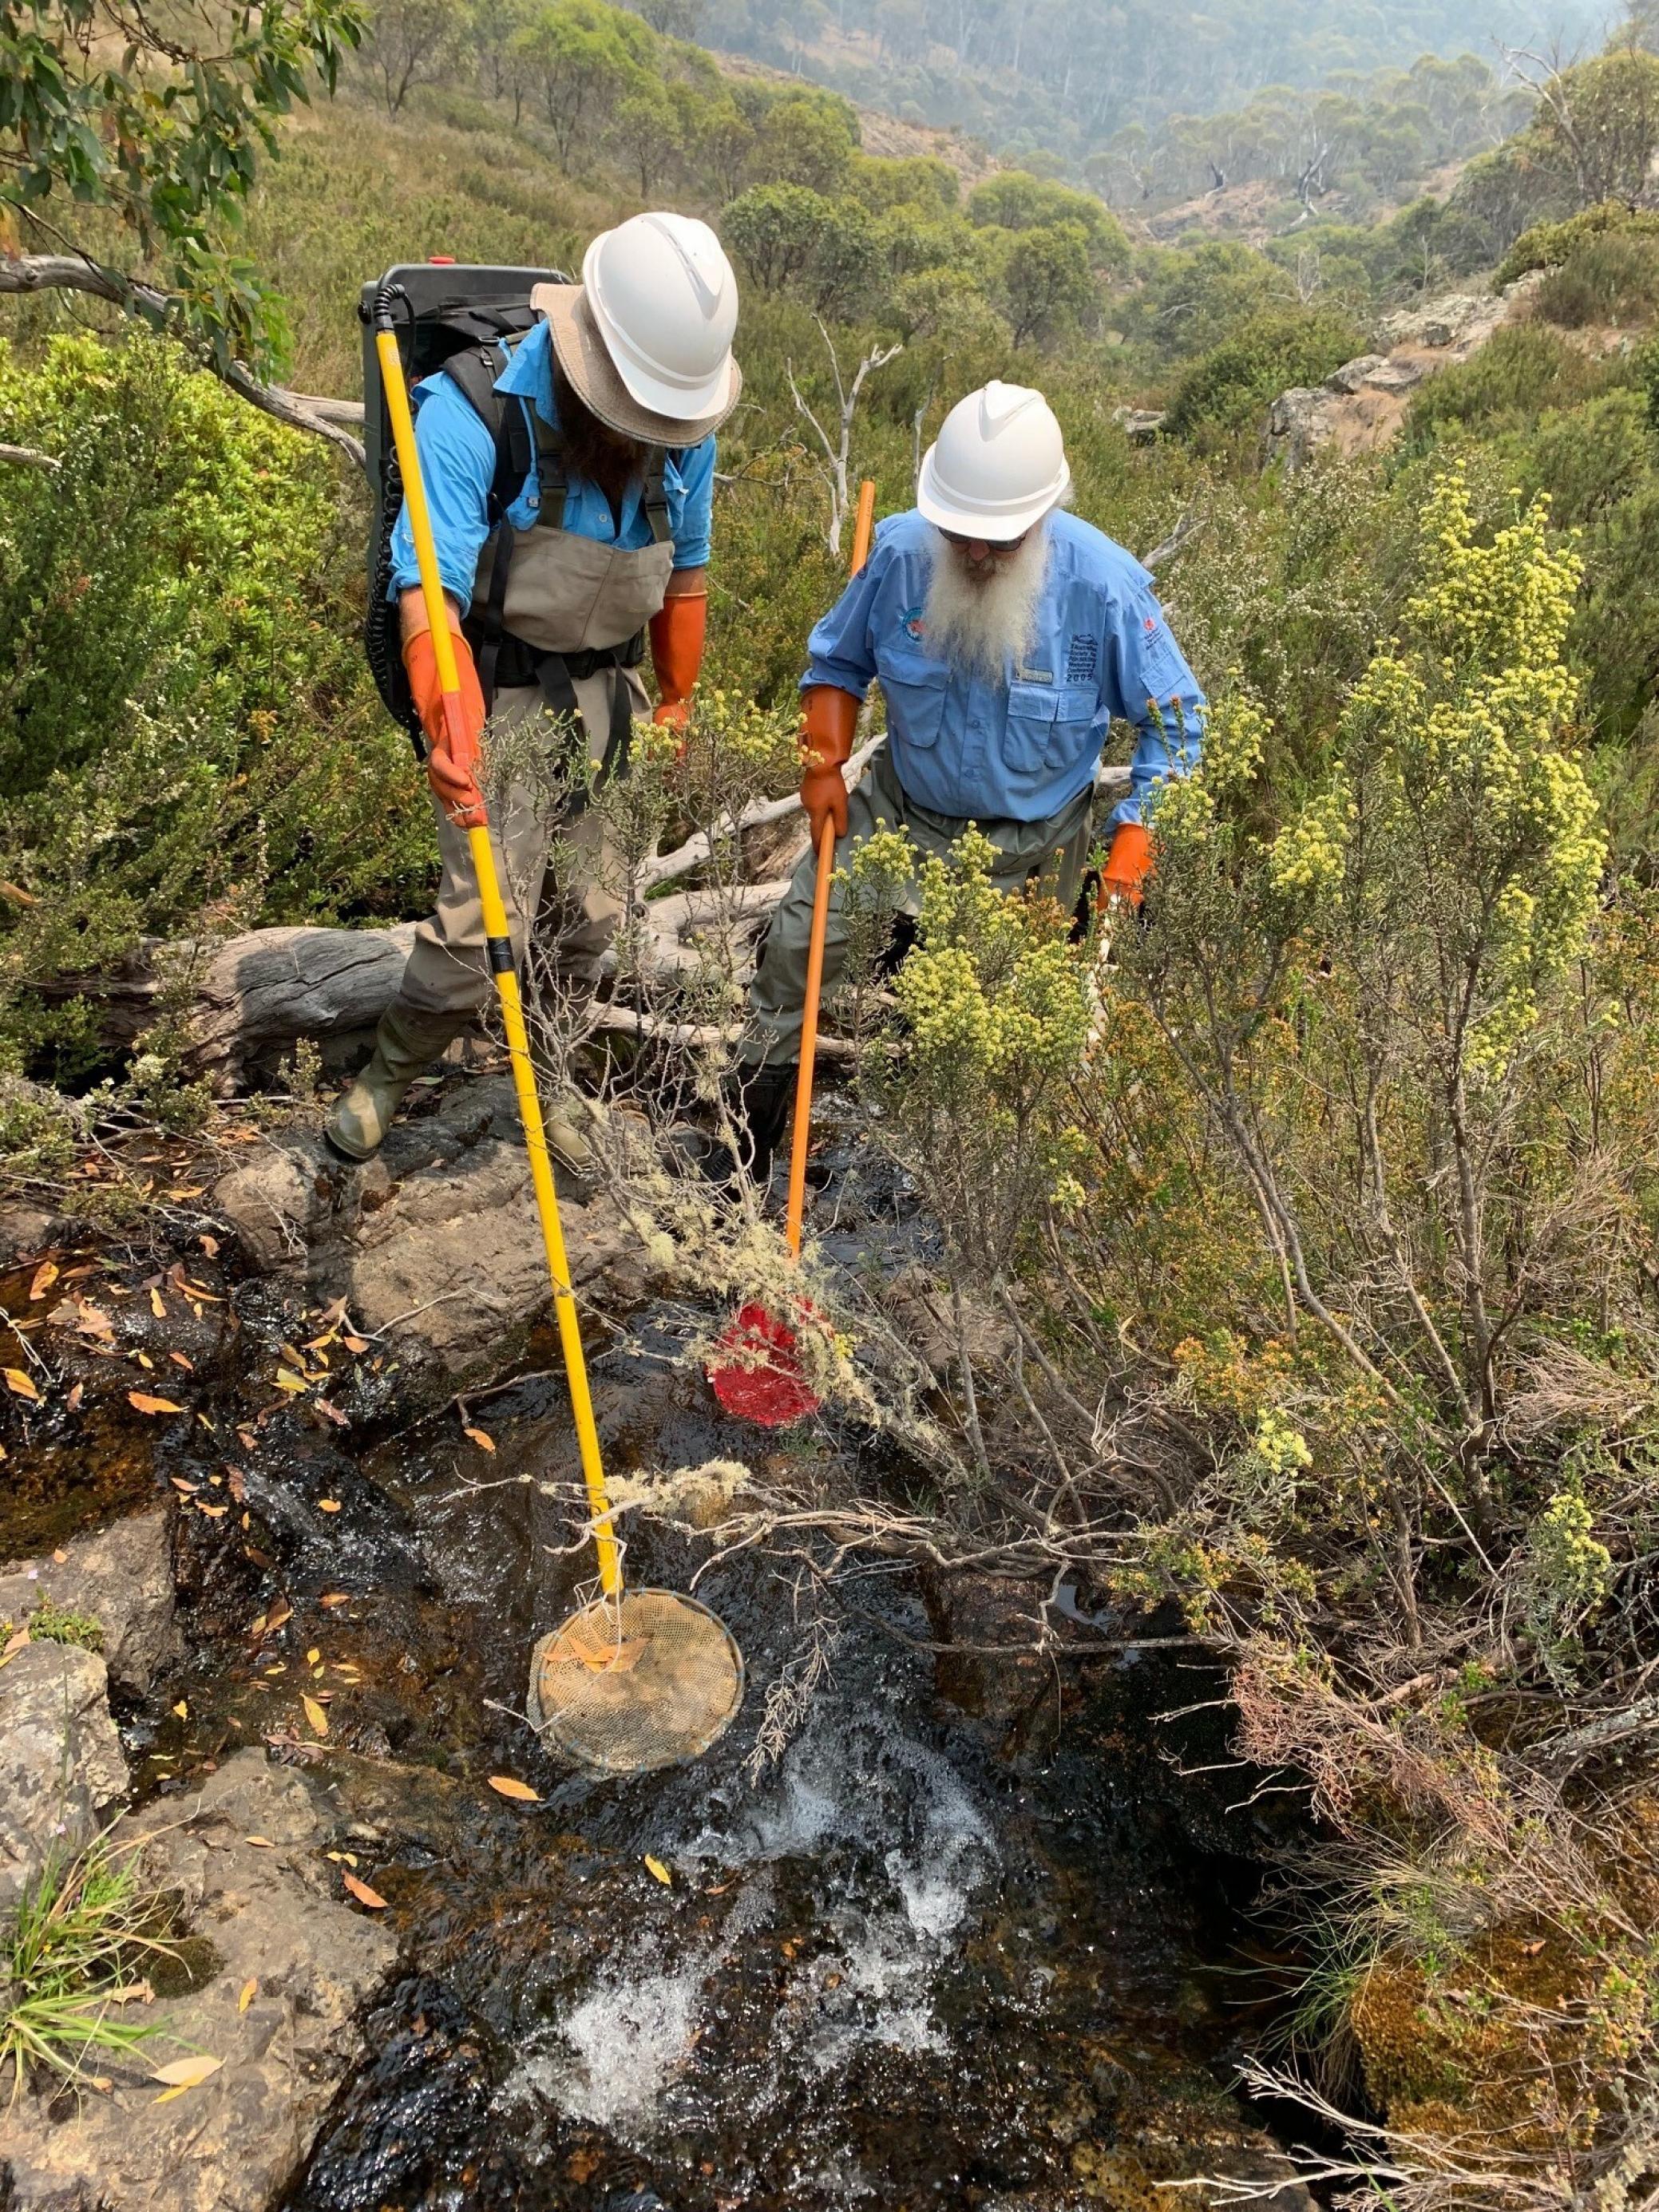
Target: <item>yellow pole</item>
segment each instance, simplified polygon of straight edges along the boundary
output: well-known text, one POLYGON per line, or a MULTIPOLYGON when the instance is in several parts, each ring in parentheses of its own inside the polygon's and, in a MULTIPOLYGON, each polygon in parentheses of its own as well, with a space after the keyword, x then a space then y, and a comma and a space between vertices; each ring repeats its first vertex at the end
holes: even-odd
MULTIPOLYGON (((836 842, 834 823, 827 820, 817 851, 814 905, 809 942, 786 1218, 787 1243, 793 1255, 799 1256, 803 1227, 805 1177, 823 969, 836 842)), ((872 479, 862 483, 857 507, 850 574, 856 576, 867 558, 873 523, 876 488, 872 479)))
MULTIPOLYGON (((618 1598, 623 1586, 618 1547, 614 1536, 576 1308, 569 1284, 569 1270, 509 934, 487 819, 468 827, 468 839, 479 891, 489 963, 501 1009, 563 1354, 603 1590, 607 1597, 618 1598)), ((401 356, 390 313, 377 311, 375 343, 395 441, 448 731, 458 758, 464 757, 465 738, 457 664, 433 538, 401 356)))

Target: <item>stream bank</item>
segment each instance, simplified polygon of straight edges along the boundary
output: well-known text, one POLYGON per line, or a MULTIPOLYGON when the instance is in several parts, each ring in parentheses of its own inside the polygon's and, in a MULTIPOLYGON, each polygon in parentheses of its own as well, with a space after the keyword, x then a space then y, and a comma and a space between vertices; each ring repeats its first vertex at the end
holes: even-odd
MULTIPOLYGON (((97 1237, 33 1243, 0 1288, 41 1363, 40 1397, 14 1407, 16 1525, 52 1547, 33 1563, 61 1605, 78 1602, 74 1528, 145 1498, 178 1594, 150 1680, 114 1688, 124 1784, 88 1784, 84 1826, 126 1793, 172 1856, 160 1869, 221 1960, 199 1989, 155 2005, 173 2033, 224 2059, 218 2074, 159 2110, 142 2061, 83 2104, 25 2098, 0 2126, 7 2209, 222 2203, 312 2212, 521 2208, 521 2212, 815 2212, 847 2205, 1040 2212, 1206 2202, 1158 2185, 1205 2171, 1264 2177, 1281 2212, 1307 2203, 1287 2164, 1225 2087, 1249 2013, 1232 1971, 1261 1855, 1277 1839, 1258 1814, 1228 1812, 1237 1777, 1181 1778, 1218 1757, 1224 1730, 1213 1711, 1164 1728, 1156 1716, 1215 1696, 1196 1653, 1138 1649, 1054 1661, 1030 1648, 1036 1593, 869 1560, 824 1603, 781 1553, 708 1559, 696 1534, 636 1516, 629 1566, 638 1580, 698 1589, 742 1643, 750 1685, 738 1725, 696 1766, 619 1784, 572 1775, 548 1759, 521 1718, 527 1652, 589 1571, 570 1547, 574 1463, 568 1407, 544 1331, 500 1313, 471 1344, 364 1311, 374 1279, 445 1317, 442 1219, 457 1282, 466 1269, 464 1177, 504 1175, 507 1139, 471 1084, 434 1103, 370 1188, 326 1185, 305 1132, 248 1142, 242 1164, 210 1178, 180 1151, 153 1164, 185 1194, 121 1253, 97 1237), (778 1688, 824 1662, 781 1759, 757 1758, 778 1688), (328 1218, 259 1241, 273 1187, 328 1218), (176 2193, 184 2140, 198 2146, 190 2197, 176 2193), (515 1804, 489 1789, 503 1775, 536 1793, 515 1804)), ((797 1482, 902 1486, 912 1479, 864 1436, 826 1424, 765 1441, 723 1420, 683 1355, 696 1319, 653 1287, 618 1244, 618 1273, 589 1269, 596 1405, 610 1466, 624 1474, 747 1458, 797 1482)))

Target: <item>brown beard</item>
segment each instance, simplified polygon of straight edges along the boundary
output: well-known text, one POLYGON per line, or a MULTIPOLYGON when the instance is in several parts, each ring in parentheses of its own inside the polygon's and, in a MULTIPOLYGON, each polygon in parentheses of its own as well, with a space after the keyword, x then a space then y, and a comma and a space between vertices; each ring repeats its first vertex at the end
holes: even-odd
POLYGON ((610 428, 598 419, 577 397, 555 357, 552 375, 554 398, 568 473, 597 486, 616 511, 626 490, 644 480, 648 448, 645 444, 610 428))

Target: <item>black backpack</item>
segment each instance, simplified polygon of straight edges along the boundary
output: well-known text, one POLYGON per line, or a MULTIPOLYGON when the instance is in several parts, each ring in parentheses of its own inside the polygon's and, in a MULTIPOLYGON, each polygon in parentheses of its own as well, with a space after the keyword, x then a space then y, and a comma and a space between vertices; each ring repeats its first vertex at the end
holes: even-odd
POLYGON ((529 301, 533 285, 570 281, 553 270, 430 263, 399 265, 363 288, 358 311, 364 331, 363 362, 366 462, 374 505, 368 543, 365 648, 370 669, 388 714, 409 732, 418 756, 424 757, 425 738, 404 671, 398 609, 389 599, 392 533, 403 504, 402 483, 374 342, 374 319, 378 302, 387 301, 396 316, 405 377, 410 386, 447 367, 496 441, 497 459, 489 513, 494 530, 535 457, 520 409, 501 404, 491 388, 505 362, 503 341, 523 337, 538 319, 529 301))

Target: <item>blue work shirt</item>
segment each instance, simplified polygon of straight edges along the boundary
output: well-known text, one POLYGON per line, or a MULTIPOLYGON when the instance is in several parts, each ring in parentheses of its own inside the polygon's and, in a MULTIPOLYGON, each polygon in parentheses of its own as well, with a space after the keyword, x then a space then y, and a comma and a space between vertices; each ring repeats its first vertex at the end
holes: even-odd
MULTIPOLYGON (((416 440, 442 583, 465 614, 470 605, 481 550, 489 533, 488 500, 497 459, 491 433, 453 379, 439 372, 415 386, 416 440)), ((712 435, 693 447, 667 450, 663 483, 677 570, 705 566, 709 557, 716 441, 712 435)), ((642 484, 631 484, 623 496, 620 529, 604 491, 573 473, 568 478, 563 518, 565 531, 601 543, 640 550, 653 542, 642 484)), ((534 410, 552 429, 560 428, 553 398, 549 325, 541 320, 518 342, 495 387, 534 410)), ((406 507, 393 528, 391 597, 418 586, 419 577, 406 507)), ((507 508, 507 519, 517 530, 533 527, 541 501, 538 473, 533 464, 507 508)))
POLYGON ((884 520, 866 566, 811 633, 803 686, 832 684, 861 697, 878 676, 887 702, 890 754, 902 789, 921 805, 951 817, 1036 821, 1061 814, 1092 779, 1114 716, 1128 720, 1137 732, 1129 793, 1113 811, 1112 823, 1136 822, 1160 781, 1190 770, 1200 755, 1205 696, 1169 630, 1146 568, 1094 526, 1062 510, 1047 520, 1050 556, 1028 658, 994 684, 931 653, 922 622, 937 534, 917 511, 884 520))

